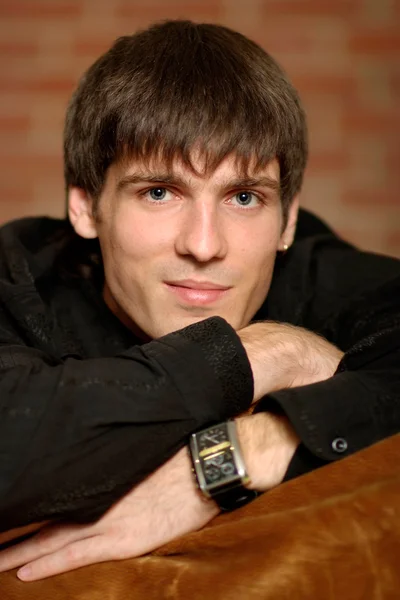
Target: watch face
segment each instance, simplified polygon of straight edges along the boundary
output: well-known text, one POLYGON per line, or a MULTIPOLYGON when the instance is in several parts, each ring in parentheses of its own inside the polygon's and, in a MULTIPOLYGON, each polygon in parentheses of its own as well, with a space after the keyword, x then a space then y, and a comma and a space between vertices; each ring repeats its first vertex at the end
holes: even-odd
POLYGON ((237 475, 237 470, 235 464, 230 442, 225 425, 212 427, 201 433, 198 438, 199 456, 201 463, 206 485, 210 485, 233 478, 237 475))
POLYGON ((216 426, 203 431, 199 436, 198 442, 199 446, 199 452, 205 448, 209 448, 214 446, 224 441, 229 441, 227 434, 226 428, 223 426, 216 426))
POLYGON ((250 481, 246 472, 234 420, 227 421, 192 434, 189 443, 190 452, 199 488, 207 498, 212 498, 223 511, 228 511, 243 505, 256 497, 257 491, 246 489, 245 485, 250 481))

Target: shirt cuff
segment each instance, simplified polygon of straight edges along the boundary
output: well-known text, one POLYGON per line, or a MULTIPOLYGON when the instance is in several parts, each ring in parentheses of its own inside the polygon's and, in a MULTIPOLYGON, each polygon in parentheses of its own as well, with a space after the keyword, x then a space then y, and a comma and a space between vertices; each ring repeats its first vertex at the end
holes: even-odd
POLYGON ((363 384, 361 375, 351 371, 339 373, 325 381, 305 386, 277 391, 261 399, 254 412, 267 411, 285 413, 302 442, 305 448, 321 461, 333 461, 351 454, 376 441, 380 438, 371 409, 373 402, 370 397, 373 392, 363 384))
POLYGON ((177 387, 185 397, 192 397, 191 409, 203 423, 208 417, 211 421, 222 420, 235 416, 248 409, 253 399, 254 387, 252 371, 247 355, 237 333, 225 320, 219 317, 211 317, 151 342, 153 354, 157 346, 162 345, 158 358, 168 373, 173 375, 177 387), (172 352, 164 352, 167 345, 172 352))

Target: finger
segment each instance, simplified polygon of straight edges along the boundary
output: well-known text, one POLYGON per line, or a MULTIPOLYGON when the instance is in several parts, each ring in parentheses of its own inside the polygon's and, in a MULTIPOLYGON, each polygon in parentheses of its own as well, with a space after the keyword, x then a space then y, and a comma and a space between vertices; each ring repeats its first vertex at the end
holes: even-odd
POLYGON ((46 527, 34 536, 0 552, 0 572, 6 571, 36 560, 46 555, 57 551, 69 544, 80 539, 85 539, 93 536, 94 529, 93 526, 72 525, 58 525, 46 527))
POLYGON ((31 562, 23 567, 17 572, 17 576, 23 581, 34 581, 70 571, 82 567, 112 559, 112 545, 106 540, 102 542, 99 535, 74 542, 55 552, 31 562))
POLYGON ((33 533, 37 530, 41 529, 48 525, 49 521, 44 521, 42 522, 32 523, 26 526, 19 527, 14 529, 3 532, 0 533, 0 545, 16 539, 20 537, 28 534, 33 533))

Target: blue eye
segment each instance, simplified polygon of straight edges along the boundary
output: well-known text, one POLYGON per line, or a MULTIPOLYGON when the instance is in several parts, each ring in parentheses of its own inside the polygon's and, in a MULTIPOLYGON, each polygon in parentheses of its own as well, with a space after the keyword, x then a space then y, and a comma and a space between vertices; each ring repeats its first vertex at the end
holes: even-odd
POLYGON ((246 207, 254 205, 254 203, 258 204, 258 199, 256 195, 251 192, 247 191, 243 191, 238 193, 233 197, 239 206, 246 207))
POLYGON ((167 192, 166 188, 158 187, 150 190, 149 191, 150 197, 154 200, 164 200, 167 192))
POLYGON ((240 204, 243 205, 247 206, 251 202, 252 198, 252 194, 248 192, 239 192, 241 193, 237 194, 237 199, 240 204))

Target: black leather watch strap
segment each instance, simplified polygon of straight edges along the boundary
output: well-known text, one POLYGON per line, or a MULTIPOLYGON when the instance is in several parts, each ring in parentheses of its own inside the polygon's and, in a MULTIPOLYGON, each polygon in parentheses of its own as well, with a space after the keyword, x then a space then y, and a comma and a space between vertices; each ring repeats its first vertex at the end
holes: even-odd
POLYGON ((219 493, 211 494, 212 499, 217 503, 222 512, 228 512, 239 508, 255 499, 260 494, 257 491, 248 489, 241 485, 231 489, 220 491, 219 493))

